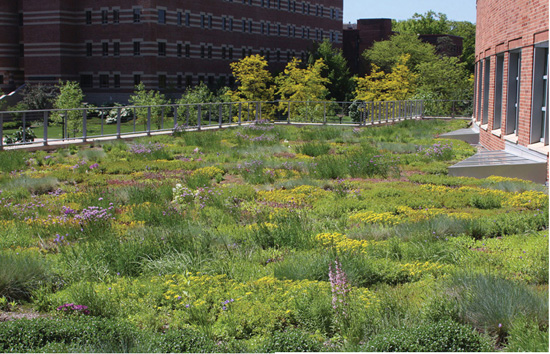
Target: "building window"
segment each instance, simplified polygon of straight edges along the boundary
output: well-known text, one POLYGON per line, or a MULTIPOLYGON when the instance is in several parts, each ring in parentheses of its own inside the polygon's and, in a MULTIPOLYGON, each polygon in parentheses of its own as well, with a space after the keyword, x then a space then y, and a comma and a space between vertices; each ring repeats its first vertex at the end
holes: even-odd
POLYGON ((212 57, 212 50, 213 52, 212 46, 208 46, 208 58, 211 59, 212 57))
POLYGON ((277 62, 280 62, 281 60, 281 54, 280 50, 277 50, 276 54, 276 58, 277 62))
POLYGON ((242 50, 242 58, 245 58, 246 56, 246 50, 244 47, 242 50))
POLYGON ((177 75, 177 88, 180 89, 183 87, 183 79, 182 75, 177 75))
POLYGON ((548 41, 542 46, 535 47, 534 68, 532 100, 533 104, 532 109, 530 143, 534 143, 543 142, 545 146, 549 144, 548 133, 548 116, 547 112, 548 94, 548 54, 549 56, 548 41))
POLYGON ((159 9, 158 12, 158 23, 161 24, 166 24, 166 10, 162 9, 159 9))
POLYGON ((229 59, 232 60, 233 60, 233 48, 229 48, 229 59))
POLYGON ((208 18, 208 28, 211 29, 212 29, 212 15, 209 15, 208 18))
POLYGON ((92 43, 86 43, 86 56, 90 57, 94 54, 93 53, 92 43))
POLYGON ((485 61, 484 76, 484 82, 483 87, 484 85, 483 98, 483 105, 482 124, 488 124, 488 118, 489 96, 489 91, 490 69, 490 59, 486 57, 485 61))
POLYGON ((226 31, 227 21, 226 17, 222 17, 222 30, 225 31, 226 31))
POLYGON ((86 23, 87 25, 91 25, 92 23, 92 11, 88 11, 90 10, 86 11, 86 23))
POLYGON ((116 9, 114 9, 113 12, 113 23, 118 24, 120 21, 120 10, 116 9))
POLYGON ((120 76, 119 74, 115 74, 114 77, 114 87, 116 88, 120 88, 120 76))
POLYGON ((102 15, 102 24, 107 24, 108 22, 108 10, 103 10, 101 11, 102 15))
POLYGON ((281 25, 279 24, 277 24, 277 35, 280 36, 281 36, 281 25))
POLYGON ((182 57, 183 53, 183 47, 181 43, 178 43, 177 46, 177 55, 178 57, 182 57))
POLYGON ((230 18, 229 21, 229 31, 233 31, 233 18, 230 18))
POLYGON ((109 44, 107 42, 103 42, 102 45, 102 55, 104 56, 108 56, 108 48, 109 44))
POLYGON ((201 24, 200 22, 201 28, 203 28, 204 30, 205 26, 205 15, 203 14, 201 14, 201 24))
POLYGON ((478 69, 476 73, 477 77, 477 108, 476 121, 480 121, 481 116, 482 98, 482 87, 483 65, 483 61, 480 60, 477 65, 478 69))
POLYGON ((136 41, 137 42, 133 42, 134 52, 134 56, 140 56, 141 54, 141 43, 136 41))
POLYGON ((270 50, 267 50, 266 53, 266 61, 268 61, 269 63, 270 59, 270 50))
POLYGON ((109 86, 109 76, 104 74, 103 74, 101 75, 100 76, 100 88, 108 88, 109 86))
POLYGON ((185 16, 185 26, 189 27, 190 25, 190 13, 186 13, 185 16))
POLYGON ((134 86, 138 86, 141 82, 141 75, 137 74, 134 74, 134 86))
POLYGON ((177 24, 178 26, 182 26, 183 22, 182 12, 178 11, 177 14, 177 24))
POLYGON ((205 56, 205 49, 204 45, 201 45, 201 58, 204 58, 205 56))
POLYGON ((0 85, 3 85, 4 83, 4 76, 2 75, 0 75, 0 85))
POLYGON ((114 42, 113 45, 113 55, 116 56, 120 56, 120 42, 114 42))
POLYGON ((164 42, 158 42, 158 56, 166 56, 166 43, 164 42))
POLYGON ((187 87, 191 87, 193 84, 193 79, 191 75, 187 75, 186 78, 186 85, 187 87))
POLYGON ((253 33, 253 24, 252 20, 249 20, 249 33, 253 33))
POLYGON ((136 23, 140 23, 141 21, 141 9, 139 8, 134 8, 133 11, 133 22, 136 23))
POLYGON ((242 22, 242 31, 243 33, 246 32, 246 20, 243 19, 242 22))
POLYGON ((93 76, 91 75, 81 75, 80 78, 80 86, 83 88, 92 88, 93 86, 93 76))
POLYGON ((504 65, 504 55, 496 55, 495 80, 495 87, 494 110, 493 123, 492 130, 501 129, 502 102, 503 96, 503 87, 504 65))
POLYGON ((222 59, 225 60, 226 58, 226 48, 224 47, 222 47, 222 59))
POLYGON ((159 75, 158 78, 158 87, 162 89, 165 88, 166 88, 166 84, 167 80, 166 79, 166 75, 159 75))
POLYGON ((190 46, 191 45, 187 44, 185 46, 185 54, 186 58, 189 58, 190 56, 190 46))
POLYGON ((262 21, 261 26, 261 34, 264 35, 265 33, 265 25, 262 21))
POLYGON ((508 84, 507 107, 506 124, 506 130, 505 134, 518 134, 519 103, 520 85, 521 77, 520 79, 521 67, 521 52, 517 51, 509 53, 508 84))

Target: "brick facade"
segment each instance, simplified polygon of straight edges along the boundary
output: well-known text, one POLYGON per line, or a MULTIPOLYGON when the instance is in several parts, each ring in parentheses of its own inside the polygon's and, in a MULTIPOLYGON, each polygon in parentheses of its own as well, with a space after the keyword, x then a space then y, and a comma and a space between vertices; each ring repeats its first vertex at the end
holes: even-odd
POLYGON ((123 101, 134 88, 135 80, 143 81, 147 87, 181 92, 188 86, 203 81, 213 86, 233 83, 229 64, 249 54, 263 54, 268 60, 273 71, 281 71, 292 57, 304 58, 314 43, 327 38, 341 48, 342 30, 343 0, 211 0, 191 1, 163 0, 137 0, 133 1, 91 0, 74 1, 60 0, 11 0, 0 3, 0 75, 5 79, 0 84, 0 89, 7 92, 25 81, 55 83, 60 79, 80 81, 89 101, 123 101))
POLYGON ((503 150, 509 144, 518 145, 548 155, 548 117, 546 111, 548 92, 548 15, 548 0, 477 0, 476 64, 475 87, 474 120, 480 127, 480 144, 491 150, 503 150))

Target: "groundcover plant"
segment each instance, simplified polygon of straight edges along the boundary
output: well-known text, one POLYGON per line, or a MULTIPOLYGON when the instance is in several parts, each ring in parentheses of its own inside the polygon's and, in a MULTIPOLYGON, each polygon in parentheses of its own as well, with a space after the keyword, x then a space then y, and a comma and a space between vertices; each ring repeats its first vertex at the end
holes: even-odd
POLYGON ((125 352, 424 351, 548 351, 548 194, 544 186, 516 179, 497 177, 478 179, 447 176, 448 166, 475 153, 476 149, 461 141, 438 139, 440 133, 463 127, 463 121, 408 121, 386 127, 300 127, 259 124, 215 131, 190 132, 46 152, 0 151, 0 317, 0 352, 125 352))

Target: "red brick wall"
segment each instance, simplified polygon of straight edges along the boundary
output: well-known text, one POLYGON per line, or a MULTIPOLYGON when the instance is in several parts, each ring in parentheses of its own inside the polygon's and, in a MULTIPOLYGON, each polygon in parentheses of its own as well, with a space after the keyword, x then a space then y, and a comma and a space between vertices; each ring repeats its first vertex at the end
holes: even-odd
MULTIPOLYGON (((505 144, 504 133, 506 124, 508 87, 509 51, 517 49, 521 49, 521 62, 519 106, 518 144, 524 146, 529 145, 530 128, 531 122, 534 46, 538 43, 548 41, 548 0, 477 0, 476 63, 490 57, 491 62, 489 88, 488 123, 487 130, 481 129, 480 140, 481 144, 490 149, 503 149, 505 144), (495 98, 496 66, 496 55, 504 53, 503 100, 501 121, 502 133, 500 137, 492 134, 495 98)), ((479 80, 476 80, 476 89, 475 116, 476 120, 481 121, 482 112, 477 111, 479 100, 483 100, 484 89, 480 96, 478 89, 479 80)))
MULTIPOLYGON (((276 71, 282 70, 287 63, 287 52, 299 58, 312 48, 317 39, 333 37, 335 45, 340 47, 343 40, 342 33, 343 0, 279 0, 272 0, 268 1, 254 0, 245 3, 241 0, 207 0, 182 2, 177 0, 81 0, 11 0, 1 2, 0 12, 7 11, 17 19, 19 9, 24 15, 24 26, 11 26, 21 31, 20 38, 15 30, 3 31, 2 15, 0 13, 0 44, 5 38, 19 45, 19 41, 24 44, 24 59, 17 56, 9 58, 19 70, 25 70, 25 80, 32 82, 56 81, 60 79, 80 80, 80 75, 93 75, 93 88, 84 89, 87 94, 110 96, 133 91, 133 77, 137 72, 148 87, 157 88, 159 75, 166 75, 168 82, 175 85, 178 75, 182 77, 185 85, 185 77, 191 76, 195 85, 199 76, 229 79, 230 73, 229 63, 242 58, 242 48, 246 48, 246 53, 270 55, 270 68, 276 71), (191 46, 191 54, 189 58, 177 55, 178 43, 191 46), (190 13, 190 26, 177 24, 177 13, 190 13), (141 23, 133 23, 132 7, 142 7, 141 23), (110 88, 99 88, 99 78, 101 74, 109 75, 110 88), (201 46, 212 47, 212 58, 200 57, 201 46), (212 16, 212 28, 201 28, 201 14, 208 20, 208 16, 212 16), (136 39, 141 42, 141 56, 133 56, 133 43, 136 39), (166 9, 166 24, 158 24, 158 9, 166 9), (166 56, 158 56, 158 41, 166 42, 166 56), (229 26, 229 18, 233 18, 233 31, 221 29, 224 16, 229 26), (117 25, 113 23, 113 8, 120 9, 120 21, 117 25), (114 41, 120 42, 120 56, 113 56, 114 41), (113 88, 114 74, 120 75, 121 88, 113 88), (86 42, 92 42, 93 56, 86 56, 86 42), (102 24, 102 9, 108 10, 108 24, 102 24), (108 42, 109 54, 104 57, 102 50, 102 42, 108 42), (92 11, 92 24, 86 24, 86 14, 88 10, 92 11), (302 38, 302 28, 309 28, 310 38, 302 38), (304 13, 302 4, 309 4, 311 13, 304 13), (270 33, 261 34, 261 22, 266 32, 269 22, 270 33), (243 18, 247 24, 246 32, 241 31, 243 18), (229 59, 229 48, 233 48, 233 59, 229 59), (226 58, 222 59, 222 49, 226 47, 226 58), (253 21, 253 33, 249 29, 249 21, 253 21), (276 60, 277 51, 281 52, 281 60, 276 60), (276 33, 278 23, 281 27, 281 34, 276 33), (289 24, 293 34, 288 34, 289 24)), ((4 64, 0 55, 0 74, 4 64)))

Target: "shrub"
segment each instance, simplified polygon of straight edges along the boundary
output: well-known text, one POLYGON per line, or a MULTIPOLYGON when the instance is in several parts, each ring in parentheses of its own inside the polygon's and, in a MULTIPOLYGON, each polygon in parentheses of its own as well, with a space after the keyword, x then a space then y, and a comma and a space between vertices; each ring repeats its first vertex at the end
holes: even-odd
POLYGON ((548 326, 541 326, 533 320, 526 318, 521 318, 514 321, 510 330, 505 349, 506 351, 513 352, 547 352, 549 347, 549 339, 548 326))
POLYGON ((502 205, 502 197, 492 194, 475 194, 470 197, 470 202, 469 204, 473 207, 480 209, 499 209, 502 205))
POLYGON ((31 292, 45 282, 50 281, 52 274, 49 265, 37 255, 27 252, 19 254, 15 254, 7 251, 0 251, 0 297, 5 297, 11 300, 22 300, 27 299, 31 296, 31 292))
POLYGON ((282 332, 275 332, 269 337, 265 341, 258 349, 259 352, 271 353, 276 352, 320 352, 323 348, 322 342, 314 338, 309 334, 297 329, 289 329, 282 332))
POLYGON ((11 352, 50 351, 44 349, 55 347, 67 352, 69 348, 78 351, 91 351, 92 348, 104 352, 110 351, 114 352, 141 351, 150 351, 151 348, 140 348, 140 341, 143 346, 147 343, 136 328, 122 321, 86 317, 66 319, 39 318, 31 320, 26 319, 6 322, 0 326, 0 352, 11 352))
POLYGON ((169 330, 154 341, 158 352, 167 353, 187 353, 185 352, 201 353, 216 352, 217 347, 214 341, 203 333, 193 328, 184 328, 177 330, 169 330))
POLYGON ((370 352, 453 352, 464 351, 468 352, 489 351, 493 350, 488 340, 469 327, 450 320, 436 322, 425 322, 413 327, 404 327, 391 329, 370 339, 366 344, 360 347, 361 351, 370 352))
POLYGON ((21 170, 26 167, 26 161, 30 155, 26 151, 16 150, 6 150, 4 151, 0 151, 0 171, 8 173, 12 171, 21 170))
POLYGON ((310 156, 315 157, 327 154, 330 150, 331 149, 330 145, 329 145, 325 143, 314 143, 308 142, 296 147, 297 152, 310 156))

